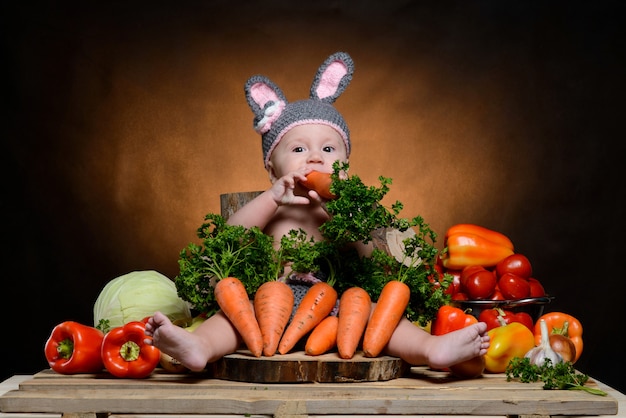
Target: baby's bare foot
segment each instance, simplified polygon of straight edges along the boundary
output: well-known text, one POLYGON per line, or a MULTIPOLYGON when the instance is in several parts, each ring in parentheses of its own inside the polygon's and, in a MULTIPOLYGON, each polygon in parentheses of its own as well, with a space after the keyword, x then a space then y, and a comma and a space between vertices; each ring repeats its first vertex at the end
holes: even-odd
POLYGON ((489 337, 486 332, 487 325, 481 322, 443 335, 437 336, 432 342, 429 352, 429 366, 436 369, 442 369, 477 356, 486 354, 489 344, 489 337))
POLYGON ((153 338, 145 341, 150 343, 175 359, 191 371, 201 371, 206 367, 207 361, 207 355, 200 338, 171 322, 168 317, 160 312, 156 312, 146 323, 146 335, 153 338))

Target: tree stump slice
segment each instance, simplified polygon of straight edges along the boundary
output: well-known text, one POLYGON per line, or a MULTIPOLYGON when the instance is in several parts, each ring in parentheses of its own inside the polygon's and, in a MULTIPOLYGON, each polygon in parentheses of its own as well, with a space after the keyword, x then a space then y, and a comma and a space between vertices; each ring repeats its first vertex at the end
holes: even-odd
POLYGON ((405 374, 409 369, 409 365, 399 358, 388 356, 381 356, 373 358, 366 358, 362 352, 357 352, 352 359, 341 359, 335 351, 319 356, 308 356, 302 351, 293 352, 283 355, 277 354, 270 357, 255 357, 247 350, 241 350, 233 354, 225 356, 216 362, 209 365, 209 370, 214 378, 243 382, 260 383, 301 383, 305 382, 336 383, 364 382, 375 381, 386 381, 398 378, 405 374))
POLYGON ((227 220, 230 216, 242 207, 247 203, 262 193, 262 191, 252 191, 250 192, 242 192, 222 194, 220 196, 221 216, 227 220))

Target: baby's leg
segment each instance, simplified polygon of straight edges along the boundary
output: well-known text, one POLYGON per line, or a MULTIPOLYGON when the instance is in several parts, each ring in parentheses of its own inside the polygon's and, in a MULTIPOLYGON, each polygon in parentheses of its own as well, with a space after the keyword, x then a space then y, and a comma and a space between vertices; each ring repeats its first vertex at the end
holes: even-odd
POLYGON ((156 312, 149 320, 146 325, 146 335, 151 336, 153 345, 180 362, 191 371, 201 371, 210 363, 226 355, 236 351, 240 343, 239 335, 225 316, 220 312, 207 319, 191 333, 182 328, 173 324, 162 312, 156 312))
POLYGON ((489 338, 486 332, 486 323, 480 323, 446 334, 439 336, 432 335, 407 320, 402 320, 394 332, 386 350, 388 354, 399 357, 413 365, 427 365, 436 369, 444 368, 486 353, 489 346, 489 338))

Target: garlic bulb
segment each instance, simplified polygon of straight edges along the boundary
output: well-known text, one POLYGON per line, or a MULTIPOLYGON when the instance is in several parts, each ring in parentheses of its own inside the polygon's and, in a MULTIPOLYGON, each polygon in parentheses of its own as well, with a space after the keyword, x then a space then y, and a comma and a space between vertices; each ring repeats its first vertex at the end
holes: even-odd
POLYGON ((532 364, 539 366, 543 366, 546 360, 549 359, 552 365, 563 362, 563 358, 560 354, 553 350, 550 344, 548 329, 545 320, 540 319, 541 339, 540 345, 533 348, 526 353, 525 357, 529 359, 532 364))

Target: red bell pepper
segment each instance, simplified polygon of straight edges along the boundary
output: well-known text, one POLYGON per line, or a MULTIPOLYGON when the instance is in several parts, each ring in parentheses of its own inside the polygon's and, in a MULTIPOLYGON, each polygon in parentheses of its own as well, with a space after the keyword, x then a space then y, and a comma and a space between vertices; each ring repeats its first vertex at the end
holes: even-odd
POLYGON ((117 327, 109 331, 104 337, 102 344, 102 358, 105 367, 112 375, 122 378, 144 378, 150 375, 154 371, 160 360, 160 350, 154 346, 146 343, 143 341, 150 338, 145 335, 145 323, 138 321, 131 321, 120 327, 117 327))
MULTIPOLYGON (((431 324, 431 334, 436 335, 441 335, 458 330, 479 322, 474 316, 465 312, 462 309, 447 305, 444 305, 439 308, 437 315, 431 324)), ((475 378, 483 374, 484 368, 484 359, 480 356, 457 364, 443 370, 448 370, 455 376, 463 378, 475 378)))
POLYGON ((513 322, 518 322, 526 326, 530 331, 534 333, 534 323, 531 315, 525 312, 518 312, 516 313, 512 311, 499 308, 494 308, 490 309, 486 309, 481 312, 478 317, 478 321, 487 323, 487 331, 513 322))
POLYGON ((439 309, 437 314, 431 325, 431 334, 436 335, 442 335, 465 327, 478 322, 478 320, 472 315, 467 313, 459 308, 447 305, 443 305, 439 309))
POLYGON ((94 373, 102 371, 104 367, 101 356, 101 346, 104 335, 101 331, 93 327, 85 325, 72 321, 66 321, 55 326, 45 345, 45 356, 52 370, 58 373, 63 374, 94 373))

